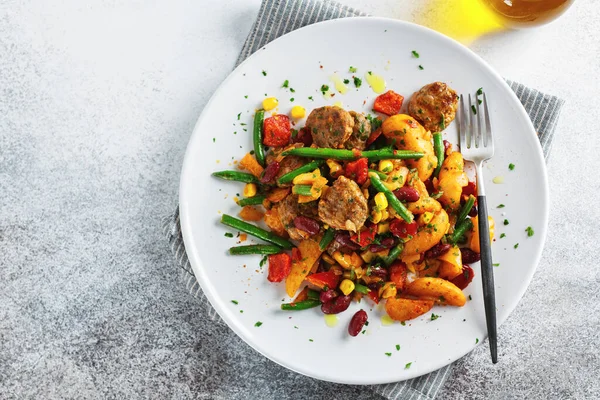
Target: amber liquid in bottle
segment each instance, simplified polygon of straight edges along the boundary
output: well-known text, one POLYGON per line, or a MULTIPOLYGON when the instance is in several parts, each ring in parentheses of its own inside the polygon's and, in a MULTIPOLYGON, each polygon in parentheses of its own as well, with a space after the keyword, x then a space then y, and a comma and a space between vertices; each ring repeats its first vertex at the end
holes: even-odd
POLYGON ((504 24, 511 27, 520 28, 532 27, 542 25, 551 21, 564 13, 575 0, 481 0, 485 3, 499 16, 504 24))

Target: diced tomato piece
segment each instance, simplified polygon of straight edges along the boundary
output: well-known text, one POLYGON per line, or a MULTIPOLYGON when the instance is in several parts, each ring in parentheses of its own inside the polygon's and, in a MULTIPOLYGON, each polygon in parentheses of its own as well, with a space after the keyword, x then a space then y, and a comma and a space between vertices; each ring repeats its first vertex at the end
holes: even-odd
POLYGON ((415 236, 418 229, 418 225, 416 221, 409 223, 397 218, 391 222, 389 227, 391 232, 396 236, 402 238, 406 238, 409 236, 415 236))
POLYGON ((462 195, 468 198, 470 194, 476 197, 477 197, 477 188, 475 182, 473 182, 469 181, 467 185, 462 188, 462 195))
POLYGON ((463 269, 461 274, 451 280, 452 283, 462 290, 464 290, 470 283, 473 279, 474 275, 474 271, 471 267, 467 265, 463 265, 463 269))
POLYGON ((373 108, 374 111, 379 112, 385 114, 389 116, 394 115, 399 113, 403 103, 404 97, 398 94, 391 90, 388 90, 387 92, 378 96, 375 100, 373 108))
POLYGON ((404 290, 407 280, 407 269, 406 264, 400 261, 396 261, 389 269, 390 281, 394 283, 398 291, 404 290))
POLYGON ((345 167, 344 176, 357 182, 357 184, 361 185, 365 183, 367 179, 368 175, 368 158, 361 158, 352 162, 348 162, 345 167))
POLYGON ((263 127, 263 144, 274 147, 280 147, 286 145, 290 142, 291 134, 291 129, 290 120, 288 116, 281 114, 277 114, 264 120, 263 127))
POLYGON ((308 127, 302 127, 298 132, 297 136, 294 138, 292 138, 292 142, 295 143, 303 143, 305 147, 309 147, 312 145, 313 141, 312 136, 308 127))
POLYGON ((341 277, 337 275, 332 271, 328 271, 326 272, 321 272, 309 275, 306 279, 308 282, 322 289, 326 287, 333 289, 338 287, 337 286, 341 277))
POLYGON ((369 226, 364 226, 358 233, 352 234, 350 238, 353 242, 358 244, 361 248, 369 245, 373 243, 377 232, 377 225, 373 224, 369 226))
POLYGON ((368 139, 367 138, 366 146, 368 146, 372 144, 382 133, 382 129, 380 128, 371 132, 371 133, 368 139))
POLYGON ((379 300, 379 295, 377 290, 369 290, 367 294, 367 297, 372 300, 375 304, 378 304, 380 299, 379 300))
POLYGON ((280 282, 288 276, 290 272, 292 263, 291 258, 287 253, 278 253, 280 254, 269 255, 268 258, 269 264, 268 277, 268 281, 273 282, 280 282))

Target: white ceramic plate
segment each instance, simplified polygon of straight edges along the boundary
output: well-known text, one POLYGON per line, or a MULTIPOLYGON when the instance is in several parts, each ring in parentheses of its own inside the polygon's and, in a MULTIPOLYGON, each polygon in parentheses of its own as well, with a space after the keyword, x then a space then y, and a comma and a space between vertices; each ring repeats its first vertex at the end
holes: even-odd
MULTIPOLYGON (((243 190, 243 184, 218 180, 210 176, 212 171, 235 168, 232 162, 252 149, 251 130, 253 115, 266 95, 279 98, 279 113, 288 113, 293 105, 303 105, 307 110, 341 101, 347 109, 369 112, 376 95, 363 78, 367 71, 383 75, 388 87, 408 98, 423 85, 438 80, 447 83, 459 93, 474 94, 479 87, 483 87, 491 104, 491 118, 495 134, 496 155, 484 170, 490 213, 496 221, 496 240, 493 244, 497 304, 499 325, 505 321, 526 290, 540 257, 546 234, 548 213, 548 185, 542 152, 529 118, 514 94, 500 77, 481 59, 462 45, 429 29, 399 21, 376 18, 337 19, 309 26, 277 39, 245 61, 221 85, 200 116, 187 149, 182 172, 180 191, 181 224, 188 256, 202 289, 223 320, 249 345, 274 361, 297 372, 327 381, 354 384, 376 384, 404 380, 431 372, 465 355, 486 337, 479 264, 473 265, 476 277, 465 293, 473 297, 463 308, 436 306, 432 311, 442 317, 432 321, 429 313, 403 326, 398 323, 388 326, 382 323, 383 310, 364 300, 339 316, 339 324, 332 328, 327 326, 319 308, 300 312, 280 311, 281 301, 288 301, 283 284, 268 283, 265 268, 259 268, 260 256, 230 256, 225 252, 238 241, 223 235, 232 231, 219 223, 222 212, 237 216, 239 208, 232 199, 243 190), (346 95, 325 98, 319 90, 322 84, 333 85, 329 78, 336 71, 341 78, 351 78, 349 66, 358 68, 356 75, 364 80, 360 90, 351 88, 346 95), (365 333, 353 338, 347 334, 348 321, 359 308, 367 309, 370 322, 365 333), (504 177, 504 184, 492 184, 493 177, 504 177), (532 226, 536 235, 528 238, 525 229, 532 226), (294 92, 281 87, 286 78, 294 92), (421 55, 417 60, 411 53, 412 49, 421 55), (508 167, 509 163, 516 165, 512 172, 508 167)), ((457 144, 457 129, 454 121, 445 132, 445 138, 457 144)))

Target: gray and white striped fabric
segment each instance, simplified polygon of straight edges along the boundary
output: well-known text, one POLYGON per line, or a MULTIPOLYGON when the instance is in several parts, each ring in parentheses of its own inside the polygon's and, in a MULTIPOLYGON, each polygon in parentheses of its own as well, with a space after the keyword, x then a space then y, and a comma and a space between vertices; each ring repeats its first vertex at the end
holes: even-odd
MULTIPOLYGON (((263 46, 281 35, 307 25, 326 20, 338 18, 366 16, 366 14, 346 6, 327 0, 263 0, 257 18, 237 60, 236 66, 263 46)), ((508 81, 529 114, 538 133, 544 154, 547 161, 550 151, 554 132, 563 102, 562 100, 515 82, 508 81)), ((433 400, 451 372, 452 364, 424 376, 407 381, 383 385, 372 386, 374 392, 388 399, 433 400)), ((174 255, 182 277, 189 292, 197 298, 212 320, 222 322, 203 293, 194 275, 185 250, 179 220, 179 208, 175 212, 164 219, 164 230, 174 255)), ((249 346, 242 351, 253 351, 249 346)))

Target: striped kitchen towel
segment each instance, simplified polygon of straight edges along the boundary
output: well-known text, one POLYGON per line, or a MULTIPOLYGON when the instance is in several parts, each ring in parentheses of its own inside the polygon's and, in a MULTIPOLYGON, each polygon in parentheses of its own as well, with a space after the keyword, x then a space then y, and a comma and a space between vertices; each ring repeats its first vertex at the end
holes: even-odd
MULTIPOLYGON (((240 63, 264 45, 284 34, 304 26, 329 19, 366 16, 366 14, 335 2, 326 0, 263 0, 256 20, 245 42, 236 64, 240 63)), ((548 95, 515 82, 507 81, 527 110, 539 137, 545 157, 548 159, 557 120, 559 116, 563 101, 553 96, 548 95)), ((407 381, 382 385, 376 385, 369 387, 377 394, 388 399, 412 399, 429 400, 434 399, 451 371, 452 364, 426 375, 407 381)), ((197 298, 212 320, 222 322, 204 295, 194 275, 185 250, 179 220, 179 208, 164 220, 164 230, 188 290, 191 294, 197 298)), ((334 384, 319 382, 307 377, 300 377, 307 381, 307 385, 313 392, 315 398, 325 397, 332 398, 330 393, 335 393, 334 384)), ((290 394, 299 384, 299 379, 289 380, 283 379, 269 382, 276 387, 271 390, 290 394), (289 391, 285 388, 290 385, 289 391)), ((265 376, 276 376, 281 374, 273 374, 268 370, 283 368, 273 363, 264 363, 265 376)), ((223 376, 222 384, 236 384, 223 376)), ((245 352, 254 352, 248 345, 239 350, 245 352)), ((248 398, 259 398, 254 394, 248 393, 248 398)), ((206 337, 206 341, 217 340, 206 337)), ((244 376, 237 377, 243 380, 244 376)))

